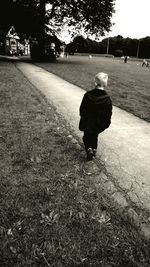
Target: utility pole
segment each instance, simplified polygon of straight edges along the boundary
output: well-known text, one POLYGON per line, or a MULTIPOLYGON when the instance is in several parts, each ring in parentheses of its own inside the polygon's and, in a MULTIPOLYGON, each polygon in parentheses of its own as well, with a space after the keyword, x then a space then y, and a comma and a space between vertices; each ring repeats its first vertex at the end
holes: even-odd
POLYGON ((108 56, 109 48, 109 36, 107 39, 107 46, 106 53, 108 56))
POLYGON ((140 40, 139 38, 137 49, 137 59, 139 56, 140 44, 140 40))

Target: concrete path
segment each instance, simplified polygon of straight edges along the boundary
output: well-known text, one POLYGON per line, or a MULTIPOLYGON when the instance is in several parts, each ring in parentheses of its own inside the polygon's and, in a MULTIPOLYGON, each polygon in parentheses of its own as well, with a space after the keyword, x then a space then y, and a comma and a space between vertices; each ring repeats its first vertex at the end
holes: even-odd
MULTIPOLYGON (((150 214, 150 124, 118 108, 113 107, 113 114, 111 127, 99 136, 99 146, 97 162, 104 162, 107 172, 112 174, 113 179, 113 183, 124 196, 128 202, 141 208, 150 214)), ((39 67, 36 66, 29 63, 16 62, 16 67, 27 77, 30 82, 38 88, 57 109, 57 110, 70 124, 75 133, 75 135, 81 138, 83 134, 78 130, 79 116, 79 108, 83 95, 85 91, 78 87, 71 84, 39 67)), ((124 206, 126 206, 125 202, 124 206)))

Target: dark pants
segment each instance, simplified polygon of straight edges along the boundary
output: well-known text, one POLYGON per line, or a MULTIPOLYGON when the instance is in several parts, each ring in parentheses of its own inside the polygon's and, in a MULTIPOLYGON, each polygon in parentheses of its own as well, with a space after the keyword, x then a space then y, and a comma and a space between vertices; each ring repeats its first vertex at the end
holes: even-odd
POLYGON ((86 152, 88 148, 97 149, 98 143, 98 133, 92 133, 84 132, 83 141, 83 142, 85 146, 85 147, 86 152))

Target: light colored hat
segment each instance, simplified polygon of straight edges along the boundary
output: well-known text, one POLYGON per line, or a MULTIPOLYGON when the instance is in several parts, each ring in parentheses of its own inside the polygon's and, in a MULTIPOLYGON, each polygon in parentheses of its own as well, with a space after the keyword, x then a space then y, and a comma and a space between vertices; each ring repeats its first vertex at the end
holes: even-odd
POLYGON ((95 84, 103 87, 106 87, 108 82, 108 74, 106 73, 101 72, 97 74, 96 73, 95 80, 95 84))

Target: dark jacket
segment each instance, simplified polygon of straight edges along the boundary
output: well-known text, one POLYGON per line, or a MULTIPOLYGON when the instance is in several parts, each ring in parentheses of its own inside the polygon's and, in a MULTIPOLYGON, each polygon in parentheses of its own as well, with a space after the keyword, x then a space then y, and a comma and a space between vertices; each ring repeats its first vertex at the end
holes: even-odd
POLYGON ((80 116, 81 116, 79 124, 79 129, 82 131, 86 131, 90 133, 99 133, 103 131, 107 128, 108 128, 111 122, 112 108, 112 102, 109 96, 106 92, 105 90, 97 89, 93 89, 92 91, 86 92, 82 100, 80 107, 80 116))

